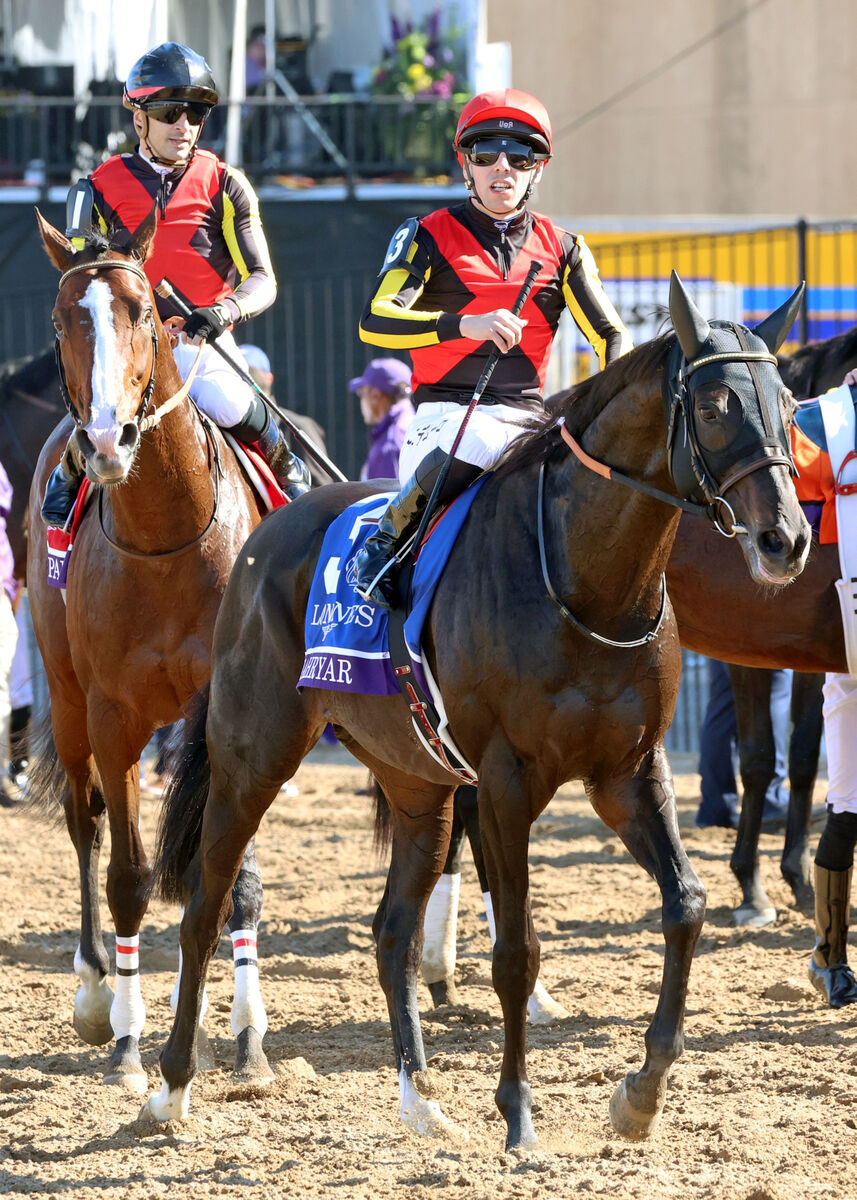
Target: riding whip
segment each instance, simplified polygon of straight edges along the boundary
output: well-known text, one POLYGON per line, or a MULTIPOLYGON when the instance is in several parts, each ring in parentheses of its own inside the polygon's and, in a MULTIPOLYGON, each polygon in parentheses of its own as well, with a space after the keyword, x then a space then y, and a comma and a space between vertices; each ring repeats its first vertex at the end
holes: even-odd
MULTIPOLYGON (((502 351, 495 344, 486 362, 454 440, 437 478, 433 488, 413 543, 413 547, 419 547, 426 533, 456 452, 470 418, 484 392, 499 361, 502 351)), ((533 259, 520 291, 511 309, 512 315, 519 315, 528 297, 534 282, 542 268, 543 264, 533 259)))
MULTIPOLYGON (((311 438, 297 427, 283 410, 266 394, 246 371, 215 341, 208 344, 232 367, 236 373, 259 397, 271 413, 283 422, 297 442, 331 475, 340 482, 348 482, 347 477, 341 471, 314 442, 311 438)), ((168 300, 186 320, 192 311, 177 294, 168 280, 164 278, 155 287, 155 293, 168 300)))

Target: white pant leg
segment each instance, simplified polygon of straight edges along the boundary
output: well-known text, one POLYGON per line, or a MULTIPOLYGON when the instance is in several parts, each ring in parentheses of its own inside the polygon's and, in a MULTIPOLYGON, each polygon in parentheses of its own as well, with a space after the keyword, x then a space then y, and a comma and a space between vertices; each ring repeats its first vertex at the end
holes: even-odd
POLYGON ((18 634, 10 675, 10 707, 14 709, 33 705, 33 692, 30 657, 30 647, 32 632, 32 627, 26 598, 22 598, 16 612, 16 623, 18 634))
POLYGON ((828 673, 825 678, 823 712, 828 765, 828 808, 834 812, 848 812, 857 813, 857 680, 849 675, 828 673))
POLYGON ((0 589, 0 643, 0 765, 5 767, 8 761, 9 739, 9 721, 11 709, 9 684, 12 663, 18 639, 18 628, 10 600, 4 589, 0 589))
MULTIPOLYGON (((509 445, 527 431, 533 414, 523 410, 500 405, 479 405, 472 413, 456 453, 456 458, 483 469, 489 469, 499 460, 509 445)), ((466 406, 447 402, 420 405, 414 418, 408 427, 399 462, 399 480, 403 483, 411 477, 419 464, 434 448, 439 447, 448 452, 451 448, 467 411, 466 406)))
MULTIPOLYGON (((197 372, 189 393, 199 408, 219 426, 226 428, 236 425, 245 417, 256 394, 223 359, 210 344, 204 344, 197 372)), ((198 347, 181 338, 173 353, 182 378, 186 378, 196 358, 198 347)), ((245 372, 249 369, 232 333, 226 330, 216 341, 245 372)))

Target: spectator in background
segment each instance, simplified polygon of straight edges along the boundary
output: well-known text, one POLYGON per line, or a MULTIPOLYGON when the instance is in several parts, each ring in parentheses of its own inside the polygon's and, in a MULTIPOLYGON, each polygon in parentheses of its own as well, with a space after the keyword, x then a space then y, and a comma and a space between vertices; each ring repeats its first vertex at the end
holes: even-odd
POLYGON ((395 358, 375 358, 369 363, 361 376, 350 381, 348 389, 358 394, 364 423, 369 427, 369 455, 361 471, 361 479, 398 478, 399 457, 407 429, 415 414, 411 398, 411 371, 409 366, 395 358))
POLYGON ((12 500, 12 488, 4 467, 0 463, 0 581, 3 585, 0 589, 0 756, 2 760, 3 771, 0 777, 0 806, 9 807, 15 803, 6 790, 2 780, 6 773, 9 739, 10 705, 10 679, 12 663, 18 639, 18 629, 14 609, 18 596, 18 584, 14 574, 14 558, 7 534, 7 526, 12 500))
MULTIPOLYGON (((699 770, 701 786, 701 799, 695 820, 697 827, 721 826, 737 828, 740 814, 734 759, 737 742, 737 720, 729 670, 724 662, 708 659, 709 696, 700 731, 700 751, 699 770)), ((786 819, 789 799, 787 784, 788 732, 792 674, 791 670, 773 670, 772 675, 770 706, 776 753, 775 772, 767 791, 763 812, 763 824, 769 827, 786 819)))

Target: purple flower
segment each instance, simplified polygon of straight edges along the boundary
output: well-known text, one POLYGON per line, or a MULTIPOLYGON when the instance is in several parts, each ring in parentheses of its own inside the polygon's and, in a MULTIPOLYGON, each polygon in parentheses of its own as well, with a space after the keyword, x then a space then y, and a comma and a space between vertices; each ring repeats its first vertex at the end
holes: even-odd
POLYGON ((445 63, 449 63, 453 60, 454 56, 453 50, 449 47, 445 47, 442 52, 442 58, 445 63))
POLYGON ((447 98, 452 95, 452 86, 447 78, 443 78, 434 81, 431 86, 430 90, 431 94, 447 98))
POLYGON ((427 68, 431 68, 435 66, 436 59, 430 54, 427 54, 423 59, 423 65, 427 68))

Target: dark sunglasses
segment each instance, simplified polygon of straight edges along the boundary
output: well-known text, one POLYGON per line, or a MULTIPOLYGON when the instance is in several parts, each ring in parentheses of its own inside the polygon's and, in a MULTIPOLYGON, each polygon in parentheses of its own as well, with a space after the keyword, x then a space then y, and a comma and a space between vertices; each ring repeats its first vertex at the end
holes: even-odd
POLYGON ((189 124, 196 126, 201 125, 209 111, 209 106, 198 102, 175 102, 171 103, 154 103, 144 106, 144 112, 152 119, 160 123, 172 125, 179 121, 182 115, 186 113, 189 124))
POLYGON ((477 141, 471 146, 465 149, 464 153, 471 164, 481 166, 488 166, 496 163, 501 154, 505 153, 511 168, 518 170, 532 170, 543 156, 538 156, 533 147, 525 143, 505 138, 492 138, 490 139, 477 141))

